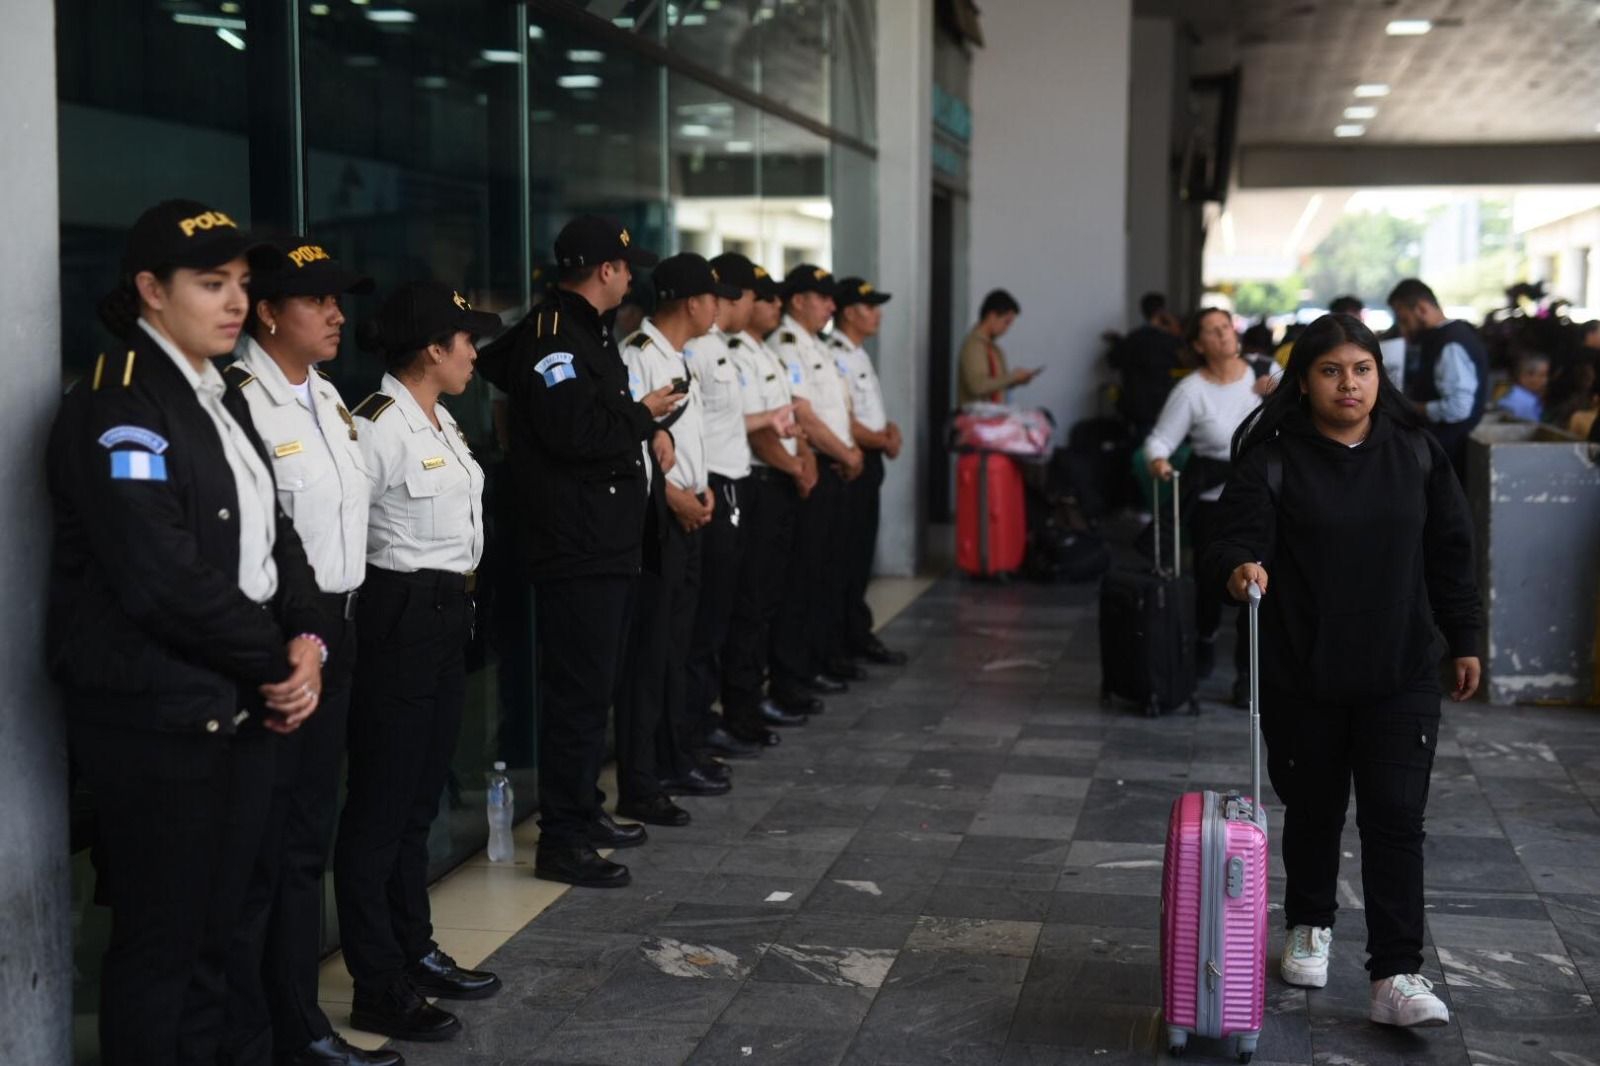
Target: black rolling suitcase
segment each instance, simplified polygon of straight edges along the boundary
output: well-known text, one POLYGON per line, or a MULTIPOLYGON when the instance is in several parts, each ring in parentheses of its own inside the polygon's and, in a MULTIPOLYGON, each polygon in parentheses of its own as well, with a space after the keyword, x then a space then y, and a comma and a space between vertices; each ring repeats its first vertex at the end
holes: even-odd
POLYGON ((1175 472, 1172 484, 1174 537, 1172 571, 1163 570, 1159 499, 1154 511, 1155 531, 1155 564, 1153 570, 1126 568, 1109 571, 1102 582, 1099 605, 1099 627, 1102 673, 1102 700, 1118 697, 1136 702, 1152 717, 1187 704, 1191 713, 1199 713, 1196 696, 1194 586, 1181 572, 1179 475, 1175 472))

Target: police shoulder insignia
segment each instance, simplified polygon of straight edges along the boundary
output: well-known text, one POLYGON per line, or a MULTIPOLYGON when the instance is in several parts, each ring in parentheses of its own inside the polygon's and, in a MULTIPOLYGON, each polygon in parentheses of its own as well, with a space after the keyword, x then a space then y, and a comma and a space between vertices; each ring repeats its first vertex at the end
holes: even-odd
POLYGON ((393 398, 381 392, 375 392, 367 397, 356 406, 353 412, 355 416, 374 421, 384 412, 392 406, 394 402, 393 398))
POLYGON ((736 335, 728 339, 727 343, 730 348, 740 347, 743 343, 742 337, 736 335))
POLYGON ((229 384, 238 389, 242 389, 256 380, 255 376, 250 373, 245 367, 238 363, 233 363, 226 367, 222 372, 225 379, 229 384))
POLYGON ((797 338, 795 334, 791 331, 784 331, 779 335, 780 343, 791 344, 796 342, 797 338))
POLYGON ((574 380, 577 376, 573 366, 574 355, 569 352, 555 352, 545 356, 535 364, 534 370, 542 375, 547 388, 552 388, 564 381, 574 380))
POLYGON ((651 342, 650 336, 642 331, 634 334, 626 340, 626 344, 631 347, 640 348, 648 346, 651 342))
MULTIPOLYGON (((93 377, 92 390, 97 391, 101 388, 108 368, 115 376, 115 356, 109 358, 103 353, 98 356, 93 377)), ((136 360, 136 352, 130 348, 126 353, 124 358, 120 377, 122 386, 127 387, 131 385, 133 372, 136 360)))

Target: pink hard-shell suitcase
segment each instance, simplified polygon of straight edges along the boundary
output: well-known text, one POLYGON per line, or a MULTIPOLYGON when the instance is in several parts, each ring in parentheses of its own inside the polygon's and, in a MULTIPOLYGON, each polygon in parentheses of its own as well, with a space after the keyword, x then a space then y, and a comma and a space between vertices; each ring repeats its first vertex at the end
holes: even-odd
POLYGON ((1181 1056, 1191 1034, 1214 1039, 1233 1038, 1240 1062, 1249 1063, 1257 1047, 1265 1009, 1268 843, 1266 814, 1260 803, 1259 589, 1250 586, 1250 691, 1251 794, 1194 792, 1180 796, 1172 807, 1164 858, 1161 938, 1165 1021, 1171 1054, 1181 1056))

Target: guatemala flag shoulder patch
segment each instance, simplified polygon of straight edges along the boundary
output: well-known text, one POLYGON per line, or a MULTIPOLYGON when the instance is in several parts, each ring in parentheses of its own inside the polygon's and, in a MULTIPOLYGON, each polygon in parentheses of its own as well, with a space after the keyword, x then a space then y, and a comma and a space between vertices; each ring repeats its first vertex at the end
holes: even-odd
POLYGON ((543 377, 547 387, 553 387, 561 382, 575 379, 577 375, 571 364, 574 358, 573 354, 568 352, 558 352, 547 355, 536 364, 535 368, 543 377))
POLYGON ((110 453, 112 479, 123 480, 167 481, 167 470, 164 456, 141 451, 120 450, 110 453))

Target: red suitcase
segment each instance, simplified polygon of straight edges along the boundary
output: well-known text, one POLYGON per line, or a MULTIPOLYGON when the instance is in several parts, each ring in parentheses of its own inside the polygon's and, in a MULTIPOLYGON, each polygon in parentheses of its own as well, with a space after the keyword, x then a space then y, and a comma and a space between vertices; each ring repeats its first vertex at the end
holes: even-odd
POLYGON ((990 576, 1014 572, 1021 567, 1026 551, 1026 521, 1022 473, 1015 460, 1009 456, 989 451, 961 454, 957 467, 957 566, 965 572, 977 576, 990 576))
POLYGON ((1231 1039, 1240 1062, 1248 1064, 1255 1053, 1264 1021, 1266 976, 1268 839, 1266 816, 1260 800, 1258 592, 1252 585, 1249 611, 1251 684, 1251 794, 1191 792, 1174 801, 1165 851, 1162 903, 1161 954, 1163 972, 1164 1016, 1171 1053, 1182 1055, 1190 1035, 1231 1039))

